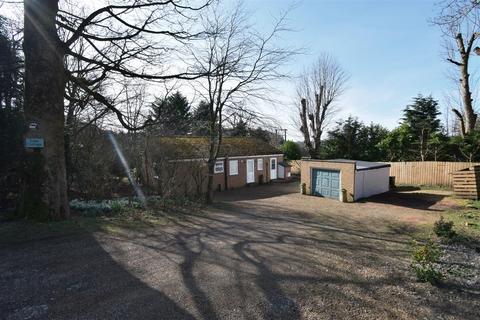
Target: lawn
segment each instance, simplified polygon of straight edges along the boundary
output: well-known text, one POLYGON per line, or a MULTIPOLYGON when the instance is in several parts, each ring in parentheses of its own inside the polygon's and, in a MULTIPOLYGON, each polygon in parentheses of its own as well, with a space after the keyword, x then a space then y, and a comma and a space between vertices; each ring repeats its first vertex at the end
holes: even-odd
POLYGON ((461 207, 458 208, 447 210, 443 213, 444 220, 453 222, 453 230, 455 231, 456 235, 450 239, 443 241, 453 244, 459 244, 474 249, 478 252, 480 252, 480 201, 464 200, 457 199, 461 207))

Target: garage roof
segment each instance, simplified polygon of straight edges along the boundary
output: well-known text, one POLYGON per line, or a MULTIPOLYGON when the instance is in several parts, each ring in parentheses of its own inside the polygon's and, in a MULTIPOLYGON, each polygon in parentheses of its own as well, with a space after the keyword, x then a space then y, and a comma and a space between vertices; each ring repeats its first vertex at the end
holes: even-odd
POLYGON ((390 164, 386 163, 374 162, 358 160, 342 159, 333 159, 329 160, 324 160, 327 161, 336 162, 347 163, 351 163, 355 164, 356 170, 360 171, 363 170, 375 169, 377 168, 390 167, 390 164))

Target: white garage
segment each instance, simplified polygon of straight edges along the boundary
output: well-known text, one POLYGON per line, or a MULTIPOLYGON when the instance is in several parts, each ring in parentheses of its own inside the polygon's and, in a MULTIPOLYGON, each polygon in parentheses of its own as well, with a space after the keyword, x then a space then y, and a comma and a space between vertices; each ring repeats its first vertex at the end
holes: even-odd
POLYGON ((372 162, 360 161, 356 161, 355 178, 355 183, 354 200, 356 200, 389 191, 389 177, 390 165, 388 164, 372 162))
POLYGON ((342 201, 351 202, 377 194, 383 193, 389 191, 389 164, 345 159, 320 160, 314 159, 303 159, 301 165, 301 173, 302 189, 307 194, 322 197, 337 199, 342 201))

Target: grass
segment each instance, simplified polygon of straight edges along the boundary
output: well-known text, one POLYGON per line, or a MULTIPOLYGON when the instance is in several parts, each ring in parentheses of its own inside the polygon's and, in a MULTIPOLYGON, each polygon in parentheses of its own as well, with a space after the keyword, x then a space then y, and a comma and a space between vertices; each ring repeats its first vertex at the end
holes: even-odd
POLYGON ((452 242, 462 243, 468 245, 474 246, 480 248, 480 209, 472 209, 467 207, 464 209, 454 210, 450 210, 446 211, 443 215, 445 220, 453 221, 454 225, 453 229, 456 231, 457 235, 452 238, 452 242))
MULTIPOLYGON (((472 246, 478 248, 480 251, 480 200, 478 201, 459 199, 452 197, 455 201, 456 205, 451 208, 446 210, 441 213, 445 221, 453 221, 453 229, 457 234, 451 239, 445 241, 453 243, 461 243, 468 246, 472 246)), ((407 233, 414 239, 421 241, 427 241, 434 234, 433 229, 433 223, 419 223, 414 226, 401 224, 395 224, 393 223, 389 225, 390 232, 407 233)), ((403 186, 403 188, 410 188, 407 190, 420 190, 419 187, 403 186)), ((441 187, 436 189, 441 191, 441 187)), ((433 190, 428 188, 425 190, 433 190)))
MULTIPOLYGON (((453 221, 453 229, 456 234, 451 238, 443 238, 443 241, 450 243, 458 243, 463 245, 478 248, 480 251, 480 201, 473 201, 458 199, 457 198, 458 208, 452 208, 441 213, 445 221, 453 221)), ((425 241, 431 237, 433 233, 433 224, 419 224, 411 234, 414 239, 425 241)))

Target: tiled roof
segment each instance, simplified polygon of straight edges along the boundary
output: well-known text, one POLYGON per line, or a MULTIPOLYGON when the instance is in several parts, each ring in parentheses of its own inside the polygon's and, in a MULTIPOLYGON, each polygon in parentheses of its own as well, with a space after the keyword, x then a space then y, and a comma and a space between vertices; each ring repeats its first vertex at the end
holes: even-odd
MULTIPOLYGON (((150 138, 149 143, 150 147, 156 150, 156 153, 162 153, 169 158, 184 159, 208 158, 209 148, 209 141, 208 137, 187 136, 172 136, 166 137, 158 137, 150 138)), ((282 154, 281 150, 260 139, 251 137, 223 137, 218 157, 250 156, 259 155, 282 154)))

